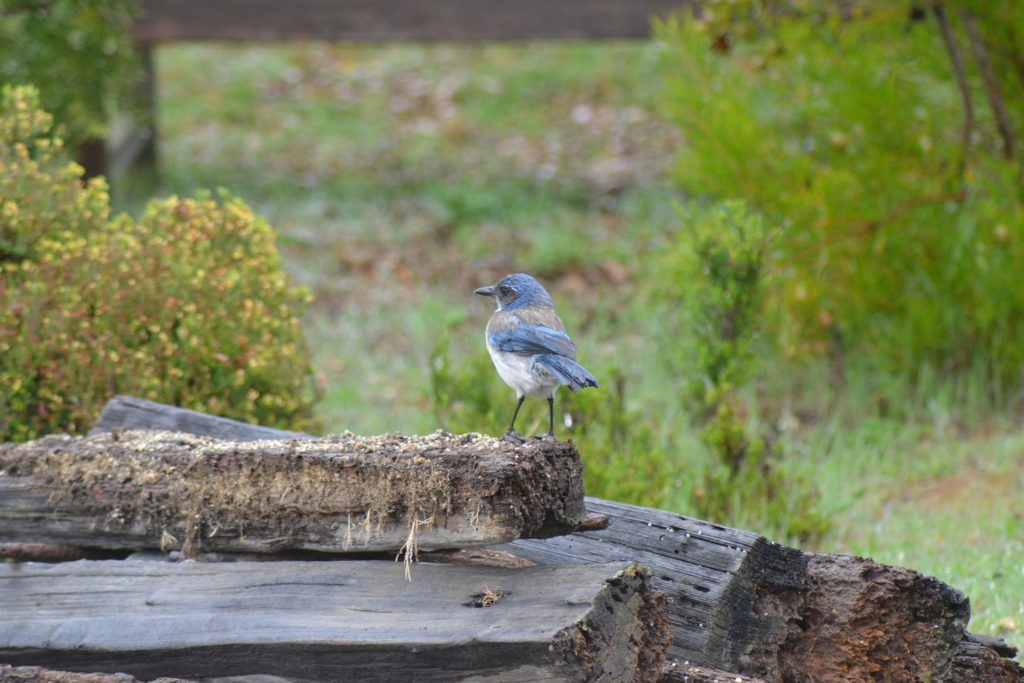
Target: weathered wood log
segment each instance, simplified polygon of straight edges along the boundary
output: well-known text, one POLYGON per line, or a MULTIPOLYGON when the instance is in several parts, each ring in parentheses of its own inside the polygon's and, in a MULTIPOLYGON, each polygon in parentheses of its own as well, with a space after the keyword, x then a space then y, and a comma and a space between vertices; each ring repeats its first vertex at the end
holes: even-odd
POLYGON ((181 549, 187 554, 205 551, 271 552, 290 548, 339 552, 389 552, 482 546, 526 536, 542 536, 572 531, 584 518, 579 456, 572 444, 535 441, 520 446, 478 435, 455 436, 439 432, 425 436, 356 437, 350 434, 312 440, 236 442, 169 432, 124 431, 84 437, 51 436, 24 444, 0 444, 0 542, 24 542, 84 546, 181 549))
POLYGON ((213 416, 193 410, 168 406, 160 403, 125 395, 118 395, 106 403, 95 426, 89 433, 90 436, 115 430, 137 429, 153 431, 157 430, 183 433, 200 436, 209 436, 224 440, 252 441, 257 440, 279 440, 283 439, 302 440, 315 439, 311 434, 254 425, 226 418, 213 416))
POLYGON ((609 515, 608 528, 540 541, 521 540, 497 547, 542 566, 582 563, 628 558, 642 563, 652 572, 654 588, 668 595, 667 613, 674 639, 669 651, 669 659, 761 677, 769 681, 869 680, 1024 681, 1024 671, 1012 659, 1016 652, 999 639, 982 640, 965 630, 971 613, 966 595, 942 582, 909 569, 882 565, 865 558, 799 551, 776 544, 754 534, 654 510, 587 498, 589 511, 609 515))
POLYGON ((806 577, 807 558, 800 551, 773 543, 756 534, 661 511, 587 497, 588 512, 606 515, 610 523, 605 529, 572 534, 552 543, 513 542, 498 548, 541 565, 577 564, 634 558, 652 572, 653 586, 671 599, 666 608, 674 638, 668 652, 671 660, 779 679, 777 652, 798 615, 784 599, 801 595, 806 577))
POLYGON ((121 671, 140 678, 269 675, 292 680, 473 681, 655 681, 660 674, 669 637, 659 595, 650 590, 647 574, 635 564, 619 563, 558 568, 506 569, 420 564, 415 582, 406 584, 394 562, 368 561, 203 564, 124 560, 0 566, 0 661, 75 671, 121 671))
MULTIPOLYGON (((0 681, 7 683, 138 683, 138 679, 131 675, 120 673, 86 673, 50 670, 35 666, 13 667, 9 665, 0 664, 0 681)), ((158 678, 149 683, 187 683, 180 679, 172 678, 158 678)))
MULTIPOLYGON (((957 589, 908 569, 880 565, 864 558, 803 552, 774 543, 756 534, 661 511, 587 497, 587 513, 609 517, 608 527, 544 540, 521 540, 495 548, 541 565, 636 560, 652 571, 652 586, 668 595, 667 614, 673 638, 668 654, 673 663, 665 680, 702 680, 689 670, 702 669, 711 681, 729 671, 771 680, 816 680, 836 680, 925 678, 954 681, 1022 681, 1024 672, 1012 659, 1017 652, 1001 640, 968 633, 969 601, 957 589)), ((154 403, 150 411, 173 413, 179 409, 154 403)), ((214 434, 219 418, 211 417, 207 427, 214 434)), ((516 561, 504 558, 509 567, 516 561)))

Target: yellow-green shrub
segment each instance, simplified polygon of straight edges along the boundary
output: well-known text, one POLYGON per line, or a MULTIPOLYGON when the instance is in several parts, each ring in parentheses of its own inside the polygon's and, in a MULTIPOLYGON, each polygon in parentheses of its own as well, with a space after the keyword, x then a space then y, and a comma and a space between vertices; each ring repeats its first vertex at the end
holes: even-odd
POLYGON ((0 439, 19 440, 54 431, 80 432, 90 427, 104 403, 115 393, 126 393, 263 424, 309 430, 316 396, 308 353, 299 328, 299 318, 310 296, 304 289, 288 285, 275 248, 273 229, 236 197, 204 194, 188 199, 170 198, 151 202, 138 221, 122 215, 110 221, 106 193, 97 185, 82 186, 79 170, 57 151, 50 160, 63 174, 47 176, 28 149, 60 150, 60 141, 45 136, 44 120, 16 103, 30 103, 20 91, 5 91, 5 102, 39 125, 9 125, 6 105, 1 126, 16 133, 3 140, 2 158, 11 160, 5 173, 34 180, 6 185, 3 201, 16 220, 4 224, 14 235, 13 243, 32 245, 20 261, 3 264, 0 278, 0 439), (31 239, 22 236, 28 230, 36 231, 31 239))
POLYGON ((36 242, 42 237, 55 235, 58 230, 67 230, 83 236, 109 220, 109 196, 104 178, 93 178, 83 188, 81 166, 69 160, 62 140, 50 133, 53 121, 51 116, 40 108, 38 93, 34 88, 4 86, 0 96, 0 264, 19 261, 32 257, 36 242))

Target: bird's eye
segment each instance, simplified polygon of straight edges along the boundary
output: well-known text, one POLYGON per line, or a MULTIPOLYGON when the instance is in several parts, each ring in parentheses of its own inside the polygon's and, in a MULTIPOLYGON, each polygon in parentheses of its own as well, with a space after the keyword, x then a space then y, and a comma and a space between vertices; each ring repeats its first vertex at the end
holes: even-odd
POLYGON ((506 286, 501 286, 498 290, 499 294, 504 297, 504 296, 508 296, 511 292, 510 288, 506 286))

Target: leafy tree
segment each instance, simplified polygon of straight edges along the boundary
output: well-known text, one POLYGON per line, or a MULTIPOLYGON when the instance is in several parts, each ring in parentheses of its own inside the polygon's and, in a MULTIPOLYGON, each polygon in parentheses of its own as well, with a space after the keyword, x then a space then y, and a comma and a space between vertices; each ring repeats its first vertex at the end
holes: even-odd
POLYGON ((132 91, 138 80, 138 62, 130 40, 130 26, 138 4, 133 0, 0 0, 0 84, 35 85, 41 93, 42 106, 65 128, 65 138, 73 148, 87 139, 103 137, 111 108, 130 106, 132 91))

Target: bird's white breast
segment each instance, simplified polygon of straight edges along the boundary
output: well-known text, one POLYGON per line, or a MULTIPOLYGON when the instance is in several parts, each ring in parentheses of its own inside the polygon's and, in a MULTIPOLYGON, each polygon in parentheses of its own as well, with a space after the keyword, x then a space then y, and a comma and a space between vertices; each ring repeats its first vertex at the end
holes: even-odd
POLYGON ((559 385, 555 383, 546 382, 537 376, 532 370, 532 356, 501 351, 488 343, 487 347, 493 363, 499 375, 505 383, 515 390, 520 397, 526 395, 544 399, 551 397, 559 385))

